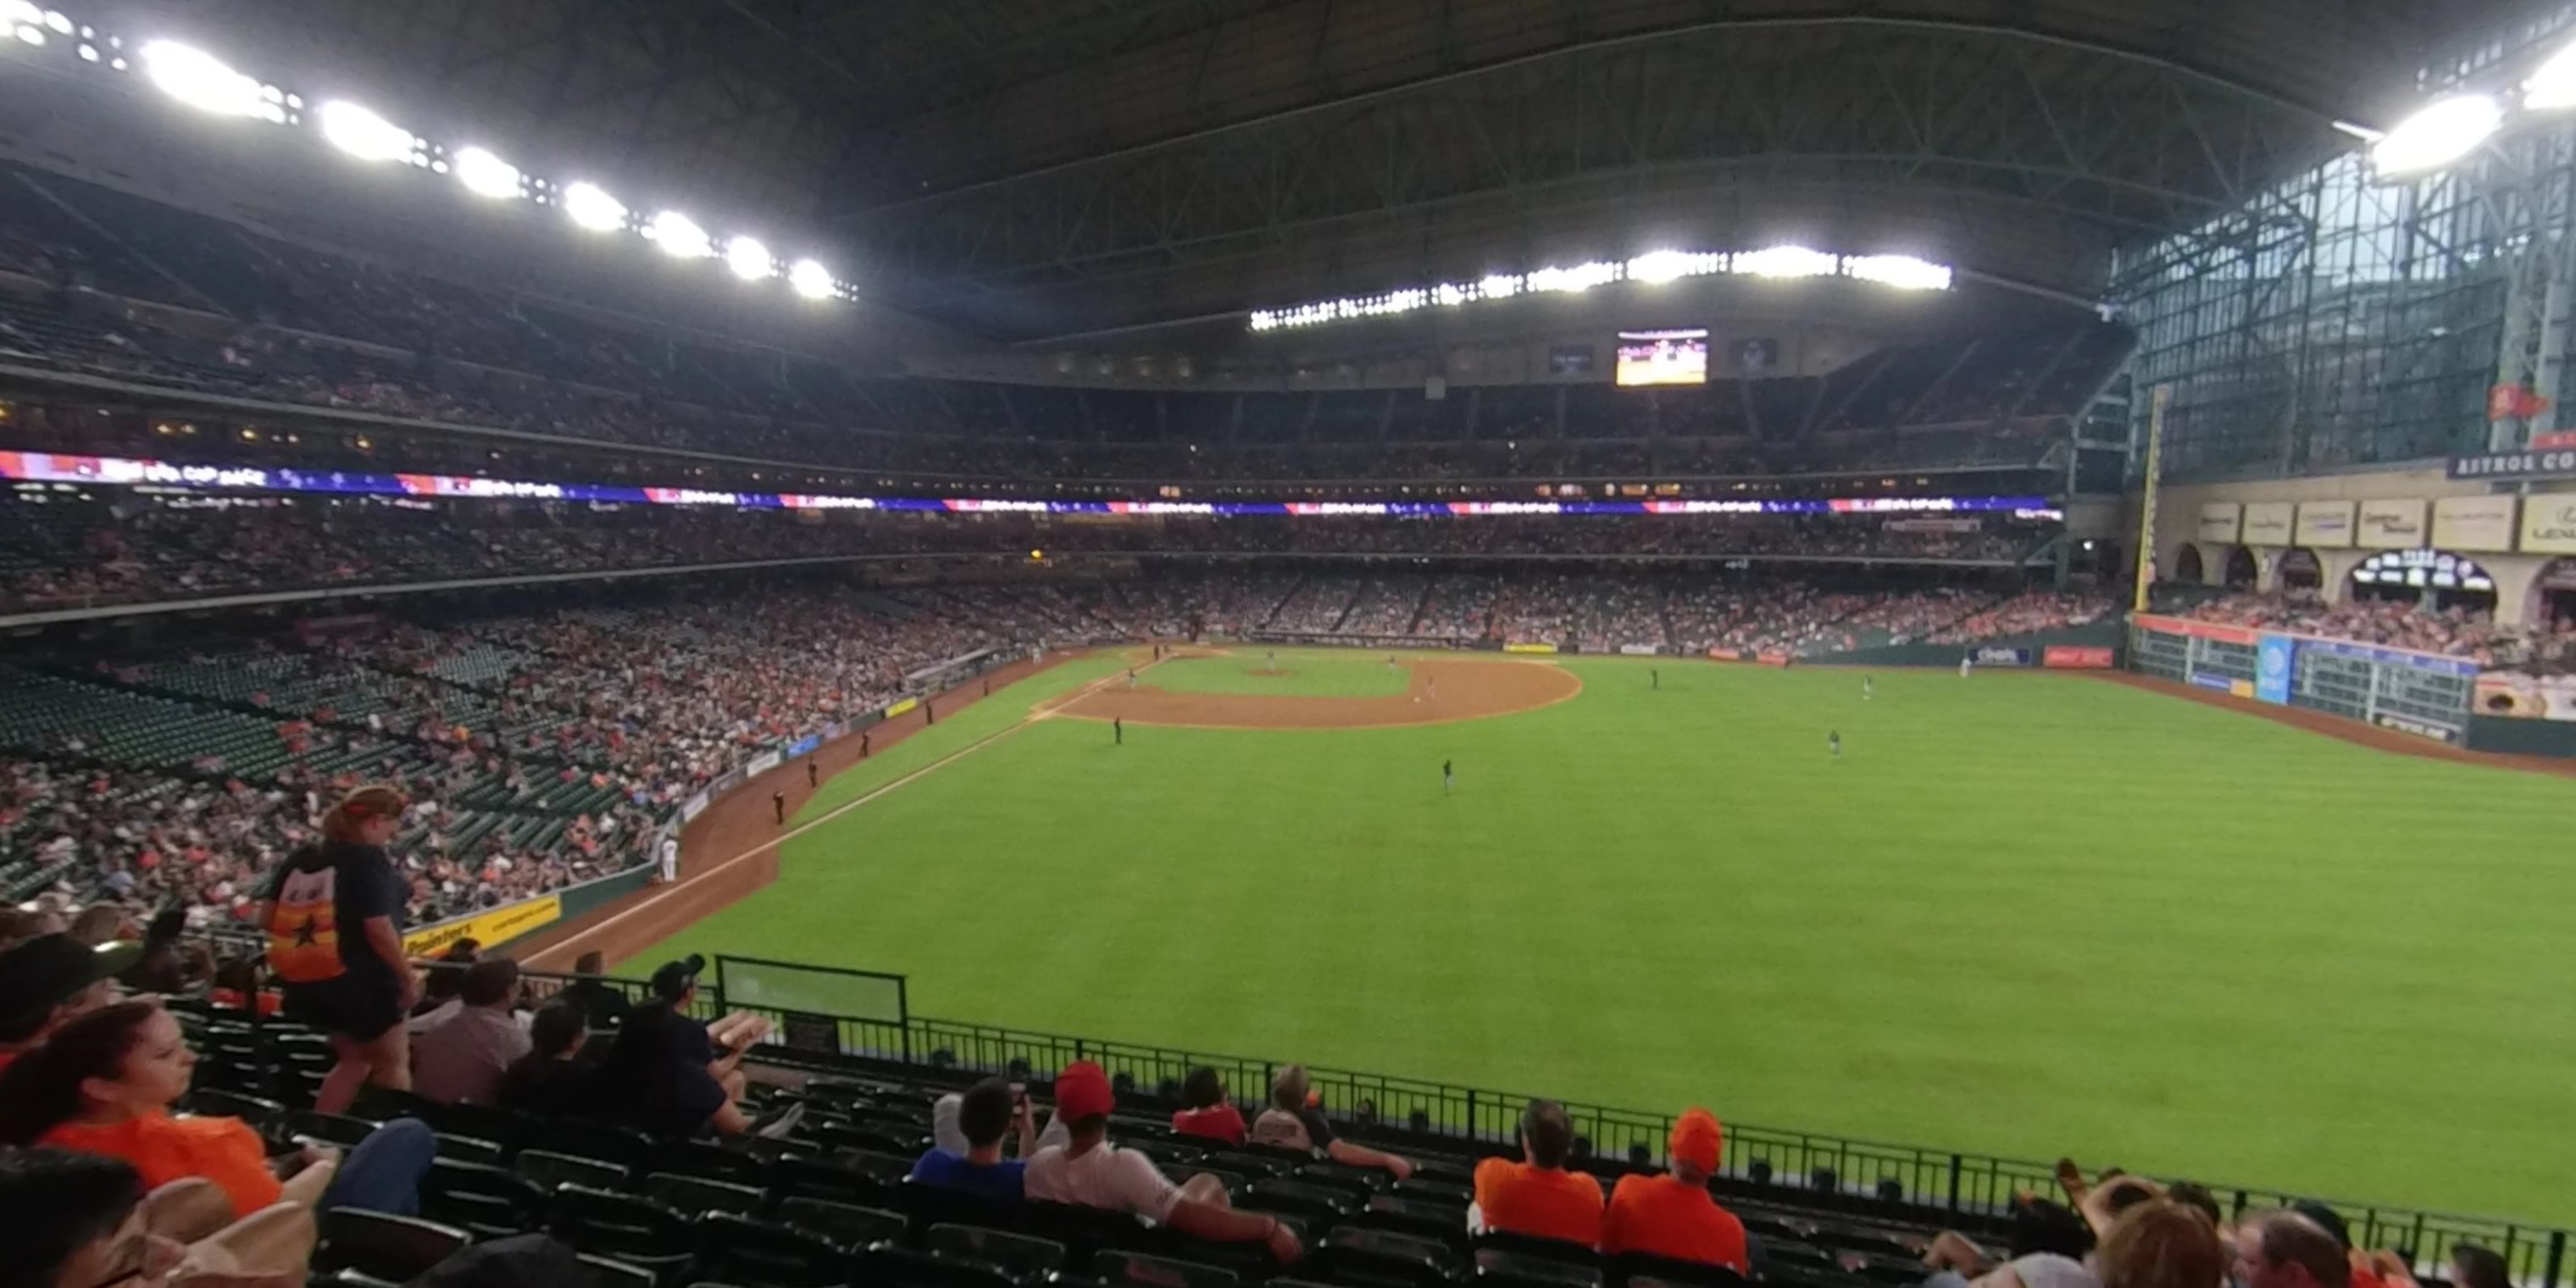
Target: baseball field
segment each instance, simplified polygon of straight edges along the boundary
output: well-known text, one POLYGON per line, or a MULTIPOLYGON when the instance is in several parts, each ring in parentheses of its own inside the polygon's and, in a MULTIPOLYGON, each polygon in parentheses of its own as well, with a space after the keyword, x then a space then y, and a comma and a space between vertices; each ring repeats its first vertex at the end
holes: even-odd
POLYGON ((1861 672, 1601 658, 1526 660, 1279 650, 1275 664, 1257 648, 1155 663, 1100 653, 1035 673, 824 781, 791 822, 774 883, 629 960, 724 952, 908 973, 916 1014, 1364 1069, 1660 1111, 1704 1103, 1729 1120, 1904 1142, 2544 1220, 2576 1220, 2566 1089, 2575 1063, 2576 779, 2396 753, 2094 677, 2043 673, 1878 672, 1866 699, 1861 672))

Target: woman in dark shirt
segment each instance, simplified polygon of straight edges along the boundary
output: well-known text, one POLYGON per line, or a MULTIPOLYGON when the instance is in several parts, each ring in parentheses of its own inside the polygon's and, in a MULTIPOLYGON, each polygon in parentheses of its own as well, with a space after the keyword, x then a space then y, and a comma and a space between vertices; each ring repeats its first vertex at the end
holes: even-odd
POLYGON ((269 939, 269 964, 285 995, 284 1014, 326 1033, 339 1059, 317 1092, 314 1108, 323 1113, 343 1113, 366 1083, 393 1090, 410 1089, 408 1039, 401 1021, 418 996, 418 984, 403 953, 401 934, 406 891, 383 849, 395 834, 408 801, 397 788, 375 784, 354 790, 322 818, 323 841, 300 849, 278 868, 258 917, 269 939))

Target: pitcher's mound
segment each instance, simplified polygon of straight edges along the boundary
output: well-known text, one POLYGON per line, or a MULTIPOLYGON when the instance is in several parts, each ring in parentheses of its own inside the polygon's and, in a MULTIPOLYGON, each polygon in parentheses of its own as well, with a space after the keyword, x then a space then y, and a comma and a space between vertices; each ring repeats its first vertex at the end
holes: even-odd
MULTIPOLYGON (((1434 724, 1512 714, 1568 700, 1581 692, 1581 680, 1554 664, 1502 659, 1411 659, 1411 684, 1405 694, 1363 698, 1336 698, 1271 695, 1177 693, 1148 688, 1113 687, 1088 694, 1063 707, 1060 714, 1103 721, 1116 717, 1130 723, 1234 729, 1343 728, 1434 724)), ((1251 675, 1287 675, 1293 672, 1254 670, 1251 675)))

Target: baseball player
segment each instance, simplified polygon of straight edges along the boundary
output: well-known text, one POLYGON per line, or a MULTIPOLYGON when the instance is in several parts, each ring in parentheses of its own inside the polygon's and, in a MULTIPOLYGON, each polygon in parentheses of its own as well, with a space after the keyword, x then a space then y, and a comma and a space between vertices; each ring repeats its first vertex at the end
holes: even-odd
POLYGON ((1874 677, 1866 675, 1864 677, 1863 694, 1865 702, 1874 696, 1874 677))
POLYGON ((1829 751, 1832 759, 1838 761, 1841 753, 1841 744, 1838 731, 1829 731, 1829 751))
POLYGON ((1442 770, 1443 793, 1445 797, 1454 791, 1454 761, 1444 759, 1442 770))

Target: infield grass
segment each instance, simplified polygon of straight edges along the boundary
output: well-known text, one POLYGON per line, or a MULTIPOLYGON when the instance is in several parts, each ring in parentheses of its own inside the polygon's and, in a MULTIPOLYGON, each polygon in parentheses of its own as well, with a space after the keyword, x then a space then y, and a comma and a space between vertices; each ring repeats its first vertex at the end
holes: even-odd
MULTIPOLYGON (((1730 1121, 2151 1172, 2540 1220, 2576 1221, 2576 1147, 2566 1129, 2576 1048, 2574 781, 2376 751, 2245 715, 2076 676, 1879 671, 1870 702, 1852 670, 1731 668, 1664 659, 1661 693, 1636 661, 1566 659, 1587 687, 1576 700, 1518 715, 1441 726, 1274 732, 1129 726, 1124 748, 1090 720, 1036 720, 788 845, 780 881, 638 958, 655 961, 685 948, 907 972, 917 1014, 1370 1070, 1661 1112, 1704 1103, 1730 1121), (1441 760, 1457 761, 1458 794, 1441 796, 1441 760)), ((1095 656, 1010 688, 827 784, 808 818, 1018 721, 1038 697, 1118 673, 1124 662, 1095 656)), ((1384 668, 1382 656, 1281 651, 1283 669, 1384 668)))

